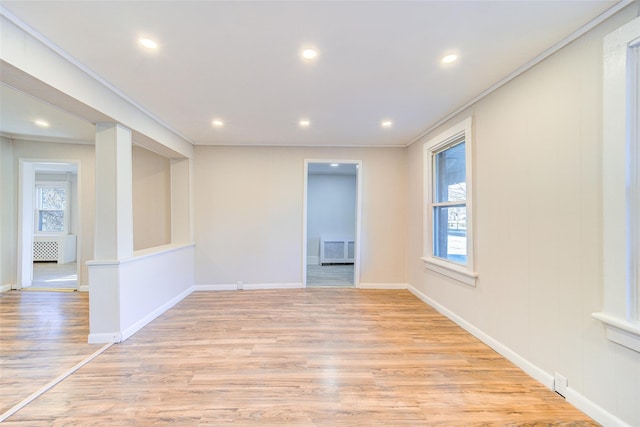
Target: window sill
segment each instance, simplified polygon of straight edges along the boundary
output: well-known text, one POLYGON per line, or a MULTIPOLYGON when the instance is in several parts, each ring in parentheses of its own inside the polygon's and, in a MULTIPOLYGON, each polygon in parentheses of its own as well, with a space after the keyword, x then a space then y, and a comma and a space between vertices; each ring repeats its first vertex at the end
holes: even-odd
POLYGON ((425 263, 425 267, 430 270, 463 283, 467 285, 475 287, 478 276, 478 273, 468 270, 464 267, 445 261, 431 257, 423 257, 421 258, 425 263))
POLYGON ((607 337, 609 340, 638 352, 640 352, 640 321, 632 322, 612 314, 601 312, 591 314, 594 318, 603 322, 606 329, 607 337))

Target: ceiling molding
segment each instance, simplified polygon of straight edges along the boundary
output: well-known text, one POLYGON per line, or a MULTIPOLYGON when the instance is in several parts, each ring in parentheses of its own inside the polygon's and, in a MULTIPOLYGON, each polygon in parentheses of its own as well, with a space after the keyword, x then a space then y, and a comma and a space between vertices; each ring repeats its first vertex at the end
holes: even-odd
POLYGON ((635 2, 637 0, 620 0, 619 2, 591 21, 555 44, 522 66, 506 76, 452 112, 448 114, 407 143, 404 147, 408 147, 422 139, 437 128, 475 104, 492 93, 543 61, 547 58, 560 50, 626 7, 635 2))

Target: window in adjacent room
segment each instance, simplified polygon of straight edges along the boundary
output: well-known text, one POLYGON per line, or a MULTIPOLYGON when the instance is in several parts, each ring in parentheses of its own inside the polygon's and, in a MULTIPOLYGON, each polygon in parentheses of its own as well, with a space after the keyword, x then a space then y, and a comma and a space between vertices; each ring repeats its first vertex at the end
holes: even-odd
POLYGON ((35 220, 36 224, 36 232, 45 233, 66 233, 68 228, 68 193, 66 183, 38 183, 36 186, 35 220))
POLYGON ((477 275, 473 270, 472 198, 471 165, 472 136, 471 131, 472 122, 471 117, 424 144, 425 188, 425 253, 424 259, 427 268, 471 285, 475 285, 477 275))

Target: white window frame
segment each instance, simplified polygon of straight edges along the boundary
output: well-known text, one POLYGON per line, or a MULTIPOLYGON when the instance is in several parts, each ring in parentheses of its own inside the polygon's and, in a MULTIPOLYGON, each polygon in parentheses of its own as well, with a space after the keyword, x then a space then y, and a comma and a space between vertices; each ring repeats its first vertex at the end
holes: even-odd
POLYGON ((64 235, 69 233, 70 219, 70 188, 68 182, 64 181, 37 181, 35 184, 35 190, 34 194, 35 198, 34 207, 35 212, 34 217, 34 233, 40 235, 42 234, 47 235, 64 235), (65 192, 64 222, 63 231, 59 232, 53 231, 39 231, 39 215, 41 203, 40 196, 40 188, 50 188, 52 187, 64 188, 65 192))
POLYGON ((640 44, 640 18, 637 18, 604 38, 603 103, 603 274, 604 302, 603 312, 594 313, 593 317, 604 322, 607 338, 640 353, 640 146, 638 81, 640 77, 638 67, 640 44))
POLYGON ((424 255, 421 259, 425 262, 425 268, 471 286, 475 286, 478 276, 474 269, 473 198, 473 176, 472 169, 473 149, 472 118, 469 117, 424 144, 423 148, 424 164, 424 246, 423 250, 424 255), (434 256, 434 225, 433 221, 434 191, 434 157, 449 145, 464 138, 465 146, 466 186, 467 252, 467 261, 466 265, 456 263, 434 256))

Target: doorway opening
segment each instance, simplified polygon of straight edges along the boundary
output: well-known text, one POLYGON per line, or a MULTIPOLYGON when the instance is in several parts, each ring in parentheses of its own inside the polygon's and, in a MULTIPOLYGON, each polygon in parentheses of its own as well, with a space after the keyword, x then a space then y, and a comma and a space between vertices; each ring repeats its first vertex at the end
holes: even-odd
POLYGON ((18 290, 76 291, 78 287, 79 264, 77 261, 79 252, 78 243, 79 219, 78 162, 67 162, 20 159, 19 202, 18 277, 18 290))
POLYGON ((359 280, 361 193, 361 161, 349 160, 330 161, 326 160, 305 160, 303 255, 303 287, 322 286, 357 287, 359 280))

